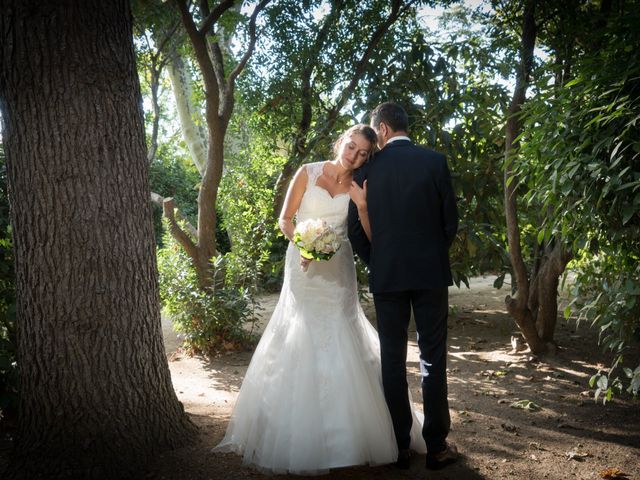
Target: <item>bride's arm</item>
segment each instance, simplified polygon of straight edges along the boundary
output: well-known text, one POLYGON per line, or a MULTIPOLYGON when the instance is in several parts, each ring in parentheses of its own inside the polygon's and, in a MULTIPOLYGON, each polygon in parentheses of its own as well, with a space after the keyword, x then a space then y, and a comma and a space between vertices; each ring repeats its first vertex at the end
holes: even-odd
POLYGON ((371 241, 371 231, 366 200, 367 190, 367 180, 365 180, 362 188, 353 180, 349 192, 352 200, 356 206, 360 223, 369 241, 371 241))
POLYGON ((308 177, 305 166, 301 166, 298 170, 295 175, 288 188, 282 210, 279 217, 279 226, 284 235, 291 241, 293 237, 295 227, 293 223, 293 218, 299 207, 306 188, 308 177))

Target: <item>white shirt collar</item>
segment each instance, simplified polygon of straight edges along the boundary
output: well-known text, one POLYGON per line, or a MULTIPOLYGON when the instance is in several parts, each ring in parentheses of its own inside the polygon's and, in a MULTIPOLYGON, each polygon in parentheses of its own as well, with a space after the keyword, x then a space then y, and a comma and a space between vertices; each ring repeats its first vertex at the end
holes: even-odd
POLYGON ((396 136, 391 138, 385 143, 387 144, 391 143, 395 141, 404 140, 410 141, 410 138, 407 136, 396 136))

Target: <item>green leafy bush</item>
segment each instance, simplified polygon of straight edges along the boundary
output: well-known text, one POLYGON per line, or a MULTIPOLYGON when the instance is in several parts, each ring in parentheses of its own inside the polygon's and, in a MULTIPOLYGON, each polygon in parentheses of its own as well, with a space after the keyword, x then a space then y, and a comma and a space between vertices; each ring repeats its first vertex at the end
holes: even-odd
POLYGON ((2 147, 0 143, 0 419, 4 416, 12 416, 16 414, 18 397, 18 376, 16 354, 15 318, 15 281, 13 265, 13 250, 12 246, 8 203, 5 161, 2 147))
POLYGON ((565 316, 569 316, 573 307, 578 313, 578 322, 586 321, 599 329, 599 342, 605 350, 612 351, 615 357, 610 368, 600 371, 590 379, 591 387, 596 388, 595 399, 602 397, 603 402, 610 401, 614 394, 621 394, 624 390, 636 397, 640 391, 640 365, 634 368, 633 353, 637 350, 640 337, 640 265, 638 257, 624 257, 609 253, 601 252, 595 255, 586 255, 576 266, 577 276, 570 291, 574 299, 572 304, 565 309, 565 316), (629 355, 632 361, 626 360, 629 355))
MULTIPOLYGON (((195 224, 197 217, 197 203, 198 191, 196 187, 201 180, 200 175, 192 164, 187 159, 180 156, 180 150, 171 143, 164 142, 159 145, 155 160, 149 165, 149 179, 151 191, 166 197, 174 198, 177 206, 181 212, 191 223, 195 224)), ((163 237, 162 210, 160 206, 153 204, 154 229, 156 234, 156 242, 158 246, 162 246, 163 237)))
POLYGON ((279 290, 282 280, 285 253, 289 242, 279 230, 274 209, 274 187, 286 159, 278 148, 277 140, 260 132, 261 125, 265 120, 264 115, 239 107, 230 128, 238 143, 228 153, 225 165, 225 173, 221 182, 218 206, 223 215, 222 226, 230 238, 230 251, 225 256, 227 260, 226 271, 226 283, 254 289, 273 291, 279 290))
MULTIPOLYGON (((169 234, 165 234, 164 247, 158 250, 158 262, 160 277, 160 295, 164 313, 170 316, 174 328, 183 340, 184 346, 189 353, 213 354, 222 350, 250 347, 254 342, 253 323, 257 307, 250 289, 244 286, 226 285, 223 279, 219 280, 216 287, 210 291, 204 291, 199 288, 195 271, 188 256, 169 234)), ((217 272, 224 272, 229 263, 225 255, 214 259, 214 267, 217 272)))
MULTIPOLYGON (((599 40, 597 47, 587 51, 572 64, 572 79, 558 88, 547 89, 526 104, 520 157, 516 166, 518 182, 531 186, 526 198, 530 205, 541 205, 540 210, 546 212, 545 223, 538 233, 538 239, 560 238, 573 253, 575 260, 570 266, 577 274, 572 290, 574 301, 565 311, 565 317, 576 313, 580 321, 587 321, 600 331, 600 343, 605 350, 613 352, 612 365, 592 378, 591 385, 605 402, 624 390, 638 396, 640 381, 638 334, 640 327, 640 174, 640 52, 630 46, 640 42, 640 11, 630 7, 609 23, 599 40)), ((553 71, 539 81, 542 86, 554 78, 553 71)))

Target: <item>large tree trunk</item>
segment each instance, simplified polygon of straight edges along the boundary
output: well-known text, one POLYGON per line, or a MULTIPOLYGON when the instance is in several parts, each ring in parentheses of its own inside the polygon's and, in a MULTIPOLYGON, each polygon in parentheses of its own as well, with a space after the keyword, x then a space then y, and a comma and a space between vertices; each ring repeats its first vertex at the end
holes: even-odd
POLYGON ((7 159, 15 250, 20 398, 18 432, 12 462, 4 478, 138 478, 146 460, 160 450, 187 442, 195 431, 173 391, 161 333, 159 301, 141 101, 133 49, 128 1, 41 2, 36 0, 19 0, 1 3, 0 94, 7 159))

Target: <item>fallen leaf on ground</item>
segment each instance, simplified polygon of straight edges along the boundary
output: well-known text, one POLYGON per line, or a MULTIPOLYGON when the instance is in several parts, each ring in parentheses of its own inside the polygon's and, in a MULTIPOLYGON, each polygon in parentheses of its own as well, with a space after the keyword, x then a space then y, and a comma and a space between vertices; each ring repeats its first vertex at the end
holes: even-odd
POLYGON ((517 427, 515 425, 503 423, 502 422, 501 426, 505 431, 509 432, 514 433, 517 431, 517 427))
POLYGON ((599 472, 600 477, 606 479, 610 479, 614 480, 619 479, 628 479, 629 477, 628 475, 617 468, 609 468, 599 472))
POLYGON ((523 409, 531 411, 539 411, 542 409, 540 406, 533 402, 529 400, 522 400, 511 403, 510 406, 512 408, 523 409))
POLYGON ((542 445, 538 442, 529 442, 529 447, 534 448, 541 451, 546 451, 547 449, 541 446, 542 445))
POLYGON ((590 456, 591 455, 585 452, 571 451, 570 452, 566 452, 565 455, 567 456, 568 460, 574 460, 581 461, 586 458, 590 456))

